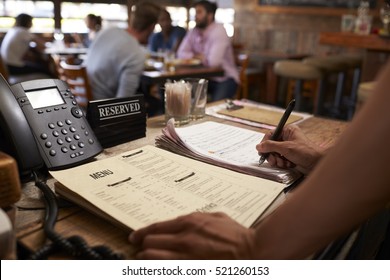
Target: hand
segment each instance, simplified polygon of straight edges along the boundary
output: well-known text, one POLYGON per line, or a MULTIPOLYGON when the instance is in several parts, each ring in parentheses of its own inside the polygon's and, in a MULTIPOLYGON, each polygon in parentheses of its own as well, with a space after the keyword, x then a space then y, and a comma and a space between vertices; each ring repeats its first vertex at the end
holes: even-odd
POLYGON ((255 146, 260 155, 260 153, 269 153, 267 160, 271 166, 276 166, 282 168, 287 168, 298 167, 296 168, 305 174, 310 172, 321 158, 325 152, 325 149, 316 145, 309 140, 297 126, 291 125, 283 129, 281 137, 282 141, 274 141, 270 140, 273 133, 272 131, 265 135, 261 143, 255 146))
POLYGON ((189 215, 179 217, 173 220, 154 224, 134 232, 129 237, 130 242, 140 246, 140 250, 135 257, 141 259, 251 259, 254 255, 253 250, 255 250, 254 241, 254 230, 245 228, 233 220, 223 213, 194 213, 189 215))

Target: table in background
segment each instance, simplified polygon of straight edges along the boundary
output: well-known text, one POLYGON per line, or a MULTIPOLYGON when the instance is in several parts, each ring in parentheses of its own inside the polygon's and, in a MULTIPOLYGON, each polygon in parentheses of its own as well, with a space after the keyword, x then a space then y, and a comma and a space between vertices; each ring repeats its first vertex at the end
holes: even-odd
POLYGON ((215 67, 197 66, 195 67, 176 67, 175 71, 157 71, 159 70, 151 71, 144 71, 142 75, 143 79, 148 82, 154 84, 159 84, 164 83, 168 79, 175 80, 179 80, 183 78, 205 78, 205 79, 213 77, 224 76, 224 70, 220 67, 215 67))
MULTIPOLYGON (((66 237, 74 235, 79 235, 86 239, 87 243, 91 246, 102 245, 110 246, 115 252, 119 252, 124 254, 126 258, 133 258, 134 254, 134 248, 128 241, 128 231, 122 229, 76 206, 60 209, 59 218, 55 228, 58 233, 66 237)), ((41 247, 45 240, 45 235, 42 228, 42 221, 44 217, 44 211, 39 209, 23 211, 19 209, 16 214, 16 235, 19 243, 23 247, 34 251, 41 247)), ((310 140, 320 145, 331 145, 347 126, 346 122, 314 117, 305 120, 299 124, 310 140)), ((147 145, 154 145, 155 137, 161 134, 161 130, 165 125, 164 120, 164 116, 158 116, 147 120, 147 130, 146 137, 113 147, 106 149, 97 157, 100 159, 109 157, 134 149, 147 145)), ((23 184, 23 192, 22 199, 17 205, 26 207, 33 205, 36 207, 43 206, 39 192, 32 182, 23 184)), ((194 122, 213 121, 230 124, 241 127, 262 132, 266 132, 266 130, 228 121, 223 119, 218 119, 207 115, 204 119, 194 122)), ((55 179, 49 179, 48 184, 50 187, 54 186, 55 179)))

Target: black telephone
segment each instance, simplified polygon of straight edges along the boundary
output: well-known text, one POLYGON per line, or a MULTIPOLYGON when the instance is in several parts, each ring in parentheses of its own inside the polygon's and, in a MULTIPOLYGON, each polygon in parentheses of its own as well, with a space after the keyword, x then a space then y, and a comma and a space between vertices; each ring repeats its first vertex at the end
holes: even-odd
POLYGON ((17 161, 21 172, 29 171, 40 168, 44 163, 49 170, 63 169, 77 165, 90 159, 101 152, 102 148, 85 118, 83 111, 79 107, 66 83, 60 80, 52 79, 45 79, 23 82, 10 86, 0 74, 0 150, 12 155, 17 161))
POLYGON ((46 79, 27 81, 10 86, 0 74, 0 150, 14 157, 18 164, 21 175, 34 175, 36 186, 43 192, 46 209, 44 228, 46 235, 52 242, 46 244, 32 255, 31 259, 44 259, 56 251, 61 250, 69 253, 72 257, 92 259, 120 259, 123 255, 116 254, 104 246, 89 247, 81 237, 75 236, 65 238, 55 232, 54 227, 58 217, 58 206, 56 196, 46 183, 46 179, 39 178, 44 165, 50 170, 62 169, 78 165, 92 158, 103 150, 88 123, 83 112, 78 106, 73 95, 65 82, 54 79, 46 79))

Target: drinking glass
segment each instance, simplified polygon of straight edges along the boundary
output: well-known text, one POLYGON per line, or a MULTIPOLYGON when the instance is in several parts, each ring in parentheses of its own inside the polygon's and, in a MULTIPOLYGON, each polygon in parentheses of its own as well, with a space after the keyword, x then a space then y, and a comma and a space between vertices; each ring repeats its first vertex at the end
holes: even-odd
POLYGON ((390 5, 386 4, 384 4, 380 10, 380 17, 383 24, 383 28, 385 33, 388 33, 388 28, 390 21, 390 5))

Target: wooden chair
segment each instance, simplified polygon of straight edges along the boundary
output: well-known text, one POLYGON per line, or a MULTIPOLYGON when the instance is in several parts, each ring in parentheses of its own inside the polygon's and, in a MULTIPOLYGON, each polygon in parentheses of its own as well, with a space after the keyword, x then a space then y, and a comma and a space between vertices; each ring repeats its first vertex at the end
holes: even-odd
POLYGON ((9 81, 9 73, 7 68, 3 61, 2 57, 1 56, 0 54, 0 72, 3 77, 8 81, 9 81))
POLYGON ((239 71, 240 83, 236 95, 237 99, 241 99, 243 98, 247 99, 249 94, 248 76, 246 72, 249 64, 249 55, 245 53, 236 53, 235 56, 235 61, 239 71))
POLYGON ((59 65, 60 65, 60 79, 66 82, 69 86, 78 103, 82 107, 86 107, 89 100, 92 100, 92 92, 87 74, 86 67, 82 65, 72 65, 68 64, 64 61, 61 61, 59 65))

